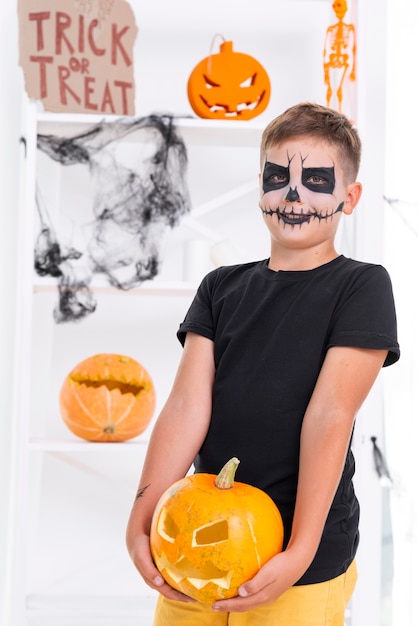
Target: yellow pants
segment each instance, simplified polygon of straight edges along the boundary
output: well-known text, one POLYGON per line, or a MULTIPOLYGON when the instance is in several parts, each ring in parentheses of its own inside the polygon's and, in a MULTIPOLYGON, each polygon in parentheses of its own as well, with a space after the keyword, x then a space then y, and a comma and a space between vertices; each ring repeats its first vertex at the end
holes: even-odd
POLYGON ((153 626, 344 626, 344 616, 346 607, 353 592, 357 579, 357 569, 354 561, 345 574, 322 583, 292 587, 271 604, 243 613, 228 613, 211 611, 211 607, 200 603, 186 603, 169 600, 162 596, 158 598, 153 626))

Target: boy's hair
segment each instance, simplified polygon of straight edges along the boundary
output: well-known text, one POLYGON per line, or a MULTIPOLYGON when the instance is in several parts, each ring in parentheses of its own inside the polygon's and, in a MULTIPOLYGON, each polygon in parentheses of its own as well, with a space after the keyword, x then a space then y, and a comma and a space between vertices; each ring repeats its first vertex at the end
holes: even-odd
POLYGON ((269 123, 263 133, 260 147, 261 165, 263 169, 266 156, 266 152, 271 146, 280 144, 287 140, 299 137, 311 137, 325 142, 337 148, 340 157, 346 183, 355 182, 360 165, 361 151, 361 141, 357 131, 347 117, 330 108, 314 103, 304 102, 289 108, 269 123))

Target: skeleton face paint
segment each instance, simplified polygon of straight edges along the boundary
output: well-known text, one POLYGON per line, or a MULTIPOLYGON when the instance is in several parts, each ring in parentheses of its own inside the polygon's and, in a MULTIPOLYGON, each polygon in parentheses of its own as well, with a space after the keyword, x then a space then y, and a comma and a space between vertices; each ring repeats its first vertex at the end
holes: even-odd
MULTIPOLYGON (((335 186, 335 180, 334 167, 303 167, 303 160, 302 163, 302 172, 301 181, 303 185, 312 191, 320 193, 327 193, 332 194, 335 186)), ((263 172, 263 190, 265 193, 286 187, 289 183, 290 177, 290 164, 291 160, 289 160, 289 167, 284 167, 274 163, 266 162, 263 172)))
POLYGON ((290 170, 289 166, 285 167, 266 161, 263 172, 263 191, 267 193, 274 190, 281 189, 285 187, 289 184, 290 174, 290 170))
POLYGON ((290 202, 296 202, 301 199, 300 198, 296 186, 294 190, 290 187, 288 192, 286 196, 286 200, 287 200, 290 202))
POLYGON ((342 211, 344 206, 344 190, 342 173, 337 185, 335 170, 335 161, 333 149, 320 142, 312 142, 308 145, 305 140, 295 139, 280 146, 276 146, 268 150, 267 157, 262 176, 262 193, 260 207, 265 216, 277 216, 278 221, 286 225, 298 226, 315 221, 320 223, 331 219, 333 215, 342 211))
POLYGON ((326 214, 314 213, 303 213, 305 212, 298 213, 292 209, 288 212, 284 211, 280 212, 279 209, 273 210, 267 210, 261 206, 262 212, 266 215, 277 215, 279 221, 293 226, 311 222, 314 217, 319 221, 327 220, 336 214, 343 211, 344 202, 341 202, 334 211, 326 214))
POLYGON ((320 167, 306 168, 302 167, 302 184, 313 192, 333 194, 335 186, 335 180, 334 167, 320 167))

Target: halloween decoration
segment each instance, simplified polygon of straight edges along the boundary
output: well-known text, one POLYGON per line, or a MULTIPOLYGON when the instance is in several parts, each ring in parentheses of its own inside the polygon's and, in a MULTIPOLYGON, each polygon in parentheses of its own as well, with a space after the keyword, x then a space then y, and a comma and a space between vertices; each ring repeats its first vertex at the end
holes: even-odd
MULTIPOLYGON (((43 180, 38 174, 36 201, 40 220, 40 230, 35 244, 34 267, 39 276, 53 276, 57 281, 59 301, 54 313, 56 323, 79 320, 94 312, 96 305, 90 285, 94 274, 99 274, 113 287, 128 290, 157 275, 160 268, 160 249, 166 229, 176 227, 182 216, 190 211, 190 200, 186 182, 187 154, 184 142, 177 132, 171 116, 151 116, 135 119, 123 119, 108 123, 102 122, 89 128, 84 132, 70 137, 39 134, 37 140, 38 149, 45 155, 42 162, 48 165, 46 156, 66 168, 73 166, 74 177, 71 192, 64 190, 59 199, 59 215, 52 221, 41 187, 43 180)), ((51 180, 46 180, 46 190, 51 180)))
POLYGON ((373 453, 374 467, 382 485, 383 486, 391 486, 393 482, 392 478, 389 471, 387 462, 385 457, 377 443, 377 437, 372 435, 371 440, 373 448, 373 453))
POLYGON ((237 595, 239 586, 255 575, 262 565, 282 549, 283 539, 283 525, 281 516, 275 504, 265 492, 252 486, 233 481, 239 461, 234 457, 226 464, 217 477, 211 474, 194 474, 177 481, 161 497, 154 512, 150 537, 152 554, 157 567, 166 581, 174 588, 199 601, 207 603, 237 595))
POLYGON ((268 74, 261 64, 250 55, 233 51, 233 41, 224 41, 220 46, 219 53, 210 55, 198 63, 191 73, 188 82, 188 98, 194 113, 203 118, 243 120, 254 118, 265 110, 269 102, 271 89, 268 74))
POLYGON ((138 30, 132 3, 125 0, 40 0, 18 0, 19 32, 19 60, 24 72, 25 86, 29 98, 41 101, 45 111, 73 113, 133 115, 135 110, 134 46, 138 30))
POLYGON ((326 104, 354 119, 355 115, 354 94, 349 103, 349 85, 348 81, 354 85, 356 78, 356 38, 354 25, 343 21, 348 9, 346 0, 335 0, 331 5, 339 22, 328 27, 326 34, 323 59, 324 77, 326 88, 326 104))
POLYGON ((148 425, 154 412, 156 400, 154 386, 150 376, 143 366, 130 357, 116 354, 98 354, 82 361, 66 376, 61 389, 59 400, 61 415, 64 422, 74 434, 89 441, 108 442, 116 442, 128 440, 142 433, 148 425))

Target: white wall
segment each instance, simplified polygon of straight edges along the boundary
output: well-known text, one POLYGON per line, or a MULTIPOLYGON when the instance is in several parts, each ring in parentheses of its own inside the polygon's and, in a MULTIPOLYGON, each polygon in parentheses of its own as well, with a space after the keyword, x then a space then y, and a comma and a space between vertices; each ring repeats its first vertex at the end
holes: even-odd
POLYGON ((413 0, 389 0, 388 22, 392 25, 388 33, 387 113, 387 137, 385 195, 394 202, 385 205, 385 259, 392 277, 397 305, 401 358, 399 365, 385 374, 385 415, 388 462, 394 481, 390 494, 393 530, 394 570, 393 599, 393 626, 415 626, 418 622, 418 609, 416 599, 418 581, 416 564, 418 556, 418 518, 417 457, 418 426, 417 414, 418 346, 417 320, 418 316, 418 293, 416 275, 418 256, 418 197, 416 181, 416 148, 418 137, 418 119, 416 113, 418 90, 415 67, 418 56, 418 4, 413 0))

